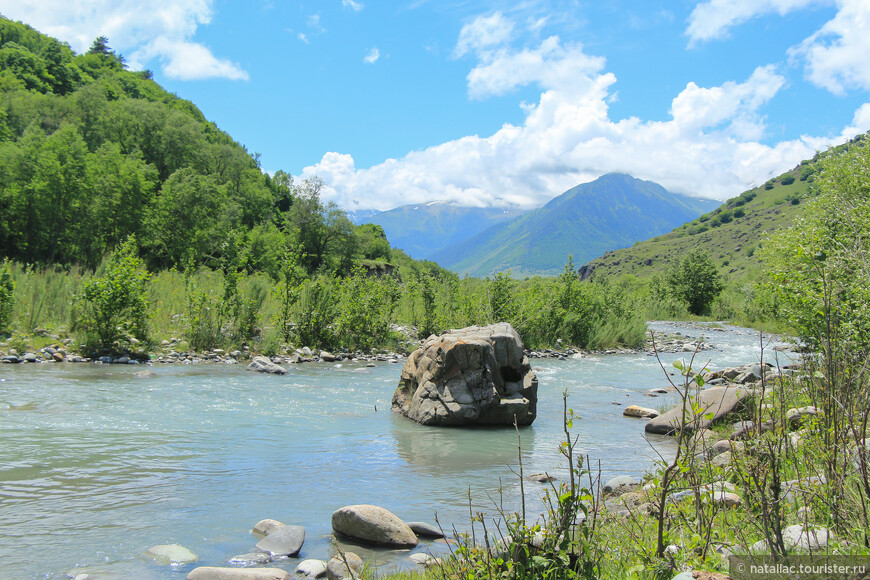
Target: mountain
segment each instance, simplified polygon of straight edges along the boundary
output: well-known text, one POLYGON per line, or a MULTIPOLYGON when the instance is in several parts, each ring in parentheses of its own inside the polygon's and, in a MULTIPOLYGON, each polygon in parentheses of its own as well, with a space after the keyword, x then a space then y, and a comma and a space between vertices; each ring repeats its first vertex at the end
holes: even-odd
POLYGON ((446 202, 436 201, 431 203, 406 205, 362 219, 359 223, 373 223, 382 227, 392 247, 403 249, 407 254, 416 259, 428 259, 434 254, 451 245, 460 243, 486 229, 522 214, 523 210, 515 208, 493 208, 461 207, 446 202))
POLYGON ((553 275, 560 272, 571 254, 579 264, 610 250, 620 248, 665 232, 715 207, 719 202, 671 193, 659 184, 618 173, 610 173, 595 180, 570 189, 540 208, 489 229, 460 244, 456 244, 433 255, 432 259, 447 269, 472 276, 487 276, 496 272, 509 270, 515 278, 530 275, 553 275))
MULTIPOLYGON (((644 241, 627 248, 609 251, 585 264, 580 270, 581 277, 595 276, 646 278, 663 271, 669 264, 679 259, 688 249, 703 248, 731 282, 756 278, 763 268, 756 252, 770 233, 790 226, 806 209, 806 200, 816 195, 811 185, 817 170, 816 165, 820 159, 848 148, 850 142, 822 153, 758 187, 749 190, 727 201, 718 208, 676 228, 671 232, 644 241)), ((865 139, 866 135, 859 135, 851 143, 865 139)))
POLYGON ((576 263, 582 263, 609 250, 629 246, 637 241, 661 234, 717 206, 719 202, 671 193, 660 185, 623 174, 606 174, 593 182, 579 185, 548 202, 545 206, 488 229, 462 243, 451 246, 431 256, 441 266, 459 273, 474 276, 484 276, 509 269, 515 278, 530 275, 555 275, 562 270, 569 256, 573 255, 576 263))

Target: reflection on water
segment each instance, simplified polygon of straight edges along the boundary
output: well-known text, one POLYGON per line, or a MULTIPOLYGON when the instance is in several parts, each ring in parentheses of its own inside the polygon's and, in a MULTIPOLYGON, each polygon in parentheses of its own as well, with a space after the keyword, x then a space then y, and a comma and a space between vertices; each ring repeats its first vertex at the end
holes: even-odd
MULTIPOLYGON (((240 367, 214 365, 137 367, 82 365, 1 365, 0 376, 0 578, 64 578, 68 572, 106 572, 126 577, 163 579, 183 577, 192 566, 170 569, 143 560, 142 553, 153 544, 181 543, 198 554, 202 565, 223 565, 231 556, 251 551, 256 541, 249 532, 255 522, 267 517, 307 527, 307 541, 300 556, 327 559, 331 553, 331 512, 346 504, 371 503, 384 506, 406 520, 440 521, 446 529, 468 527, 468 510, 494 512, 494 502, 513 510, 518 506, 517 435, 513 429, 444 429, 423 427, 390 413, 389 406, 402 366, 386 363, 373 368, 353 364, 296 366, 284 378, 246 372, 240 367)), ((581 451, 600 464, 603 478, 622 473, 641 475, 659 455, 668 456, 674 443, 668 438, 645 439, 642 421, 621 417, 624 405, 667 406, 671 398, 648 399, 647 389, 668 384, 656 360, 641 354, 534 363, 540 381, 538 420, 520 431, 524 473, 547 472, 561 479, 568 475, 557 449, 562 437, 562 391, 569 392, 569 405, 579 417, 571 431, 581 451)), ((755 334, 711 333, 711 341, 721 349, 707 353, 718 367, 752 361, 758 348, 755 334)), ((377 551, 378 566, 409 565, 404 551, 377 551)), ((545 485, 526 483, 529 511, 534 514, 545 485)), ((274 565, 292 571, 299 560, 284 560, 274 565)), ((443 544, 425 544, 416 550, 444 550, 443 544)))

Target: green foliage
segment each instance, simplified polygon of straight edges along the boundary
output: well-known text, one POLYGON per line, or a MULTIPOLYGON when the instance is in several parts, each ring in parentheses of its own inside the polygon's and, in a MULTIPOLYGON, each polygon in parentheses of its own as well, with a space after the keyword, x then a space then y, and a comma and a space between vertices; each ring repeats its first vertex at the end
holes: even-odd
POLYGON ((295 323, 294 334, 296 338, 302 345, 329 348, 337 344, 336 330, 333 323, 337 314, 337 308, 335 300, 338 291, 337 282, 333 276, 323 274, 305 281, 300 288, 294 314, 295 323))
POLYGON ((393 313, 399 294, 398 285, 392 277, 369 276, 363 269, 356 269, 348 276, 341 280, 339 287, 339 308, 336 320, 339 344, 347 349, 367 351, 386 342, 393 313))
POLYGON ((670 267, 666 274, 666 280, 675 296, 687 303, 689 312, 695 315, 707 314, 714 300, 724 288, 720 273, 707 253, 699 248, 687 254, 684 258, 670 267))
POLYGON ((10 266, 8 260, 4 260, 0 269, 0 333, 8 331, 11 327, 14 298, 14 294, 15 284, 10 271, 10 266))
POLYGON ((770 286, 801 337, 817 348, 824 337, 835 333, 838 340, 856 350, 856 355, 866 349, 870 335, 870 314, 867 309, 869 272, 863 260, 869 249, 866 242, 870 229, 870 170, 870 149, 862 142, 839 154, 826 157, 819 164, 819 172, 814 183, 818 195, 805 215, 794 227, 773 238, 762 251, 770 265, 770 286))
POLYGON ((787 174, 782 177, 780 181, 781 181, 782 185, 790 185, 795 182, 795 177, 791 174, 787 174))
POLYGON ((147 341, 147 323, 149 302, 146 285, 151 275, 145 270, 143 261, 138 258, 135 238, 131 237, 108 258, 103 275, 94 277, 84 283, 82 289, 83 311, 79 319, 79 326, 86 332, 86 343, 89 349, 107 349, 117 352, 128 350, 133 343, 147 341))

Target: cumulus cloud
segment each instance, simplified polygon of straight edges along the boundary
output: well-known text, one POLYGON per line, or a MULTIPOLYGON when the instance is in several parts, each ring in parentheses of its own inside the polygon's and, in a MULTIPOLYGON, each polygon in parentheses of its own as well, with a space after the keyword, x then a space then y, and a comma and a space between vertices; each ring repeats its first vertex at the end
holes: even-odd
POLYGON ((457 44, 453 52, 454 57, 458 58, 470 53, 479 55, 495 47, 503 46, 511 39, 514 29, 514 23, 503 16, 502 12, 496 12, 489 16, 480 16, 462 27, 457 44))
MULTIPOLYGON (((608 107, 615 92, 616 76, 606 71, 603 59, 585 54, 579 45, 564 44, 554 37, 544 40, 537 47, 518 49, 486 42, 474 70, 508 70, 511 62, 519 83, 537 83, 543 89, 537 102, 524 106, 525 118, 521 124, 507 124, 490 136, 468 136, 405 155, 368 168, 357 168, 351 155, 327 152, 320 162, 303 170, 303 176, 320 175, 326 183, 324 195, 346 207, 386 209, 404 204, 440 199, 471 206, 514 205, 537 207, 564 190, 608 172, 626 172, 640 178, 656 181, 673 191, 723 200, 764 181, 831 144, 853 136, 853 131, 833 139, 804 137, 770 146, 758 142, 764 131, 763 106, 775 97, 786 81, 771 65, 757 68, 747 79, 706 88, 691 82, 672 99, 669 120, 612 119, 608 107), (534 65, 522 66, 534 54, 534 65)), ((510 81, 487 81, 481 94, 496 94, 510 87, 510 81)), ((870 103, 855 113, 855 127, 870 124, 870 103)), ((469 74, 469 89, 480 80, 469 74)))
POLYGON ((24 21, 43 32, 69 42, 74 49, 80 52, 86 51, 96 36, 104 35, 108 37, 112 46, 124 55, 133 68, 145 67, 154 60, 160 62, 167 76, 184 80, 215 78, 246 80, 249 76, 238 64, 216 57, 209 48, 192 40, 198 27, 211 22, 213 0, 49 0, 8 2, 4 0, 0 4, 4 16, 24 21))
POLYGON ((380 53, 379 49, 375 47, 371 49, 369 53, 363 59, 365 63, 369 64, 373 64, 378 61, 380 57, 380 53))
POLYGON ((808 77, 810 81, 837 94, 843 94, 848 88, 870 89, 870 61, 867 57, 870 52, 870 5, 864 0, 840 0, 840 7, 834 18, 828 22, 818 31, 789 52, 792 57, 805 59, 808 77))
POLYGON ((758 16, 773 13, 784 15, 789 12, 807 7, 812 4, 831 3, 830 0, 710 0, 698 4, 691 13, 686 33, 690 39, 690 44, 700 41, 706 41, 725 37, 731 28, 758 16))
POLYGON ((349 8, 354 11, 357 12, 361 11, 364 7, 364 3, 351 0, 342 0, 342 4, 345 8, 349 8))

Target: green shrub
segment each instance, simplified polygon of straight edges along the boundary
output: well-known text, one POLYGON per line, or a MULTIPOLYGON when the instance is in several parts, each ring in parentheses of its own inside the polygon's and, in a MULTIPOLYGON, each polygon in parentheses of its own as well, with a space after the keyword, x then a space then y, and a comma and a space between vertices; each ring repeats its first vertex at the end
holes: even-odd
POLYGON ((14 300, 13 292, 15 287, 11 274, 8 260, 5 260, 0 268, 0 332, 4 332, 10 329, 12 317, 12 311, 14 300))
POLYGON ((781 183, 784 185, 788 185, 793 184, 795 180, 794 176, 790 174, 785 174, 781 179, 781 183))
POLYGON ((108 258, 103 276, 96 276, 85 282, 82 289, 83 311, 78 323, 85 332, 85 343, 90 350, 107 349, 116 352, 129 351, 133 343, 147 341, 147 321, 149 304, 147 286, 150 276, 138 255, 135 238, 131 237, 108 258))

